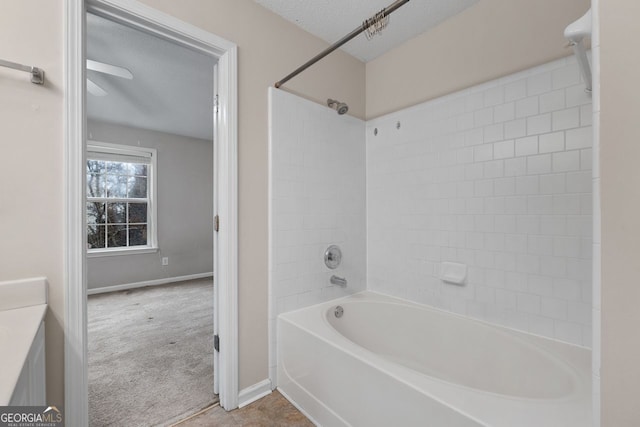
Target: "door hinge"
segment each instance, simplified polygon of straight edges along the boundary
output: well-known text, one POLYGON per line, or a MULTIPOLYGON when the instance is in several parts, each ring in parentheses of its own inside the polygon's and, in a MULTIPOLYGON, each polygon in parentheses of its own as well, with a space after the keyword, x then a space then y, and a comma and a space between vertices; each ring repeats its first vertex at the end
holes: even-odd
POLYGON ((219 217, 217 214, 214 219, 214 228, 217 233, 218 233, 220 224, 219 217))
POLYGON ((215 351, 219 352, 220 350, 219 336, 218 335, 214 335, 214 347, 215 351))
POLYGON ((214 100, 214 112, 217 113, 218 113, 219 109, 219 98, 218 94, 216 94, 214 100))

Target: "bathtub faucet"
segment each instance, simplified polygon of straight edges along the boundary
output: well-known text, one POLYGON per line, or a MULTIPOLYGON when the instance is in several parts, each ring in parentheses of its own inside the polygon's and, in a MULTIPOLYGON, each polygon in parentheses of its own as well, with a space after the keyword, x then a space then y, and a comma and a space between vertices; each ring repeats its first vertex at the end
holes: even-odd
POLYGON ((344 278, 339 277, 335 275, 332 275, 331 279, 330 277, 330 283, 336 285, 338 285, 342 287, 346 287, 347 285, 347 280, 344 278))

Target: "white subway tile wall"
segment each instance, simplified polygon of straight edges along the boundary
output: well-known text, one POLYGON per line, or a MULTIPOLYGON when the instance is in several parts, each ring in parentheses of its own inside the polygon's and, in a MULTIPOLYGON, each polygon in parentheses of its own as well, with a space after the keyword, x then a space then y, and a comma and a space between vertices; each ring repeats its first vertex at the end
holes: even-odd
POLYGON ((336 111, 282 91, 270 88, 270 197, 270 238, 269 263, 270 285, 269 293, 270 313, 269 323, 270 337, 270 376, 275 381, 276 361, 276 319, 278 314, 366 290, 366 221, 365 122, 346 115, 339 116, 336 111), (342 264, 334 271, 324 265, 324 252, 330 244, 338 244, 343 252, 342 264), (330 284, 330 277, 334 274, 347 279, 349 285, 345 288, 330 284))
POLYGON ((408 299, 483 320, 588 347, 591 343, 592 161, 591 97, 585 93, 575 58, 569 57, 372 120, 367 123, 367 270, 368 289, 408 299), (468 265, 468 280, 465 286, 447 285, 438 278, 440 262, 460 262, 468 265))

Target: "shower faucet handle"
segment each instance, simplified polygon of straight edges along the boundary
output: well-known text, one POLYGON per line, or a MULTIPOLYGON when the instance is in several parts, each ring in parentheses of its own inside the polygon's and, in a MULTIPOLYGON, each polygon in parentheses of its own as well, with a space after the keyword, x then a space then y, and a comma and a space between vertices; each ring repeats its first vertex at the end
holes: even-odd
POLYGON ((326 250, 324 254, 324 261, 326 266, 330 269, 335 269, 341 264, 342 254, 341 249, 336 245, 330 245, 326 250))

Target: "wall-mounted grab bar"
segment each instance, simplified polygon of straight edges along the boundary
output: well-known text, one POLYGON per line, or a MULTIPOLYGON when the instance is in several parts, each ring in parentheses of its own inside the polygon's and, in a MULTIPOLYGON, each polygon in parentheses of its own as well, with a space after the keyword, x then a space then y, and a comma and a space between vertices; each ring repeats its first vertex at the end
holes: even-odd
POLYGON ((31 73, 31 82, 35 84, 42 85, 44 84, 44 71, 38 67, 28 66, 13 62, 0 59, 0 66, 31 73))

